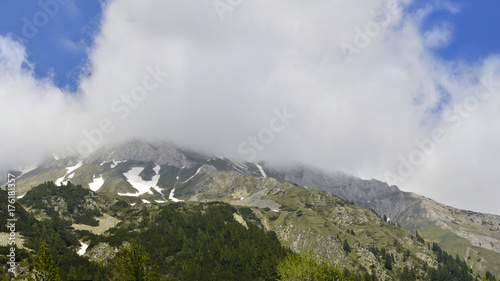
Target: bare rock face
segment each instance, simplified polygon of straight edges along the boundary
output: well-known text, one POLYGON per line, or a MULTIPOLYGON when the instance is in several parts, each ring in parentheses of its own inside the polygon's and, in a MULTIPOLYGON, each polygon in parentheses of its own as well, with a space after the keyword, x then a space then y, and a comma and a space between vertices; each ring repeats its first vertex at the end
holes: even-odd
POLYGON ((113 259, 116 254, 118 250, 112 247, 107 243, 103 243, 101 242, 87 251, 84 255, 89 257, 89 260, 100 264, 106 265, 113 259))
POLYGON ((411 206, 424 199, 424 197, 412 193, 404 192, 395 186, 389 186, 387 183, 376 180, 364 180, 344 173, 339 171, 335 172, 327 173, 307 167, 300 166, 286 170, 279 170, 268 168, 268 175, 284 182, 292 182, 304 187, 322 190, 333 194, 345 200, 353 201, 357 205, 373 210, 382 216, 385 215, 393 220, 397 220, 400 214, 411 206))
POLYGON ((133 140, 117 146, 107 146, 100 149, 91 154, 83 163, 100 163, 113 160, 121 161, 126 160, 131 160, 143 162, 152 162, 158 165, 168 165, 179 168, 184 167, 192 167, 195 163, 189 160, 185 153, 183 153, 180 149, 169 143, 165 142, 148 143, 137 140, 133 140))
POLYGON ((282 169, 275 169, 266 167, 266 172, 269 177, 273 177, 283 182, 292 182, 304 187, 322 190, 333 194, 345 200, 352 201, 359 206, 371 209, 381 216, 385 215, 391 220, 412 231, 418 231, 426 237, 431 237, 454 255, 458 255, 466 260, 471 261, 470 265, 474 270, 482 271, 486 268, 497 274, 500 263, 498 257, 500 250, 500 216, 479 213, 453 208, 414 193, 404 192, 395 186, 390 186, 386 183, 374 179, 370 180, 365 180, 339 172, 326 172, 308 167, 297 166, 292 168, 282 169), (470 244, 467 250, 459 246, 461 239, 467 240, 470 244), (468 252, 475 248, 478 254, 472 258, 468 252), (486 254, 485 250, 491 251, 486 254))

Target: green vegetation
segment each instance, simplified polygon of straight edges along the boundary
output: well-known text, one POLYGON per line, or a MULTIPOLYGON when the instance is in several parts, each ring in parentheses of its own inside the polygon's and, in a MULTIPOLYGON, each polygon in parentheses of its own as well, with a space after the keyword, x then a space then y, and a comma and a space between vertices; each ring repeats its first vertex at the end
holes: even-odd
POLYGON ((58 186, 51 182, 47 182, 30 190, 20 201, 23 204, 31 207, 31 208, 39 210, 49 217, 56 216, 61 216, 67 218, 73 218, 74 222, 93 226, 97 226, 98 222, 95 218, 103 215, 98 208, 94 206, 92 200, 90 200, 93 192, 84 188, 80 185, 73 185, 70 181, 65 185, 58 186))
MULTIPOLYGON (((126 207, 128 219, 105 235, 98 236, 85 231, 74 231, 71 226, 71 222, 54 214, 50 219, 37 220, 20 205, 16 204, 16 211, 20 222, 19 229, 25 240, 24 246, 38 251, 28 253, 23 250, 19 250, 19 264, 26 269, 25 275, 51 272, 52 277, 56 272, 62 280, 69 280, 75 276, 79 279, 104 280, 150 280, 227 280, 275 280, 277 276, 276 269, 278 262, 290 252, 282 246, 274 233, 263 230, 260 226, 260 221, 248 207, 237 208, 224 203, 206 203, 191 205, 177 203, 158 207, 135 209, 131 212, 126 207), (80 239, 91 239, 90 248, 102 242, 121 249, 104 264, 89 261, 88 257, 81 257, 76 254, 80 239), (233 213, 239 213, 248 224, 248 229, 234 219, 233 213), (124 245, 124 241, 130 241, 130 247, 124 245), (130 275, 135 277, 125 278, 130 275)), ((38 197, 60 200, 66 196, 68 192, 73 192, 78 200, 80 194, 79 187, 68 185, 71 190, 63 191, 59 197, 49 188, 61 189, 48 182, 32 189, 32 193, 23 203, 31 203, 44 210, 52 210, 45 204, 37 204, 38 197)), ((7 201, 7 194, 2 190, 0 200, 7 201)), ((116 200, 116 204, 123 205, 123 201, 116 200)), ((0 204, 4 210, 7 207, 0 204)), ((2 214, 8 213, 2 209, 2 214)))
POLYGON ((110 235, 96 237, 92 240, 91 247, 103 242, 115 247, 120 246, 123 241, 135 240, 150 256, 152 261, 159 266, 158 272, 163 276, 170 276, 175 279, 182 280, 231 280, 252 279, 272 280, 276 279, 276 267, 279 260, 286 256, 287 250, 282 246, 274 233, 266 231, 252 223, 248 223, 248 229, 234 219, 233 214, 239 212, 247 222, 258 219, 253 215, 249 215, 248 208, 242 208, 241 212, 233 206, 223 203, 212 202, 198 205, 188 205, 181 203, 166 205, 159 208, 144 208, 131 215, 139 219, 135 221, 130 220, 122 223, 116 228, 109 230, 110 235))
MULTIPOLYGON (((24 241, 23 249, 15 254, 21 268, 25 268, 25 274, 29 275, 37 265, 39 269, 44 269, 43 265, 49 260, 49 255, 53 259, 55 266, 59 271, 59 277, 63 280, 67 280, 67 274, 73 266, 76 272, 77 276, 81 279, 103 280, 104 275, 99 274, 101 266, 91 262, 86 258, 76 255, 76 249, 79 245, 78 236, 76 232, 71 228, 71 222, 55 215, 50 218, 41 220, 35 219, 33 215, 25 210, 23 206, 16 202, 15 205, 16 208, 15 213, 17 219, 16 226, 16 233, 21 234, 24 241)), ((7 209, 7 204, 0 204, 0 215, 6 219, 7 209)), ((4 191, 0 191, 0 202, 7 202, 7 193, 4 191)), ((2 232, 8 232, 4 225, 2 225, 2 232)), ((47 186, 41 185, 40 188, 44 188, 47 186)), ((37 188, 34 188, 35 192, 37 188)))
MULTIPOLYGON (((16 278, 36 280, 287 280, 476 280, 465 261, 444 251, 437 243, 425 244, 424 236, 417 232, 413 235, 408 231, 387 222, 369 210, 363 209, 325 192, 300 188, 293 185, 245 177, 228 179, 220 176, 229 185, 217 187, 220 183, 213 183, 205 191, 201 185, 208 177, 202 175, 188 184, 192 190, 183 190, 184 194, 195 194, 195 189, 204 193, 198 197, 232 200, 231 190, 245 196, 258 191, 262 196, 252 198, 257 206, 236 206, 217 201, 158 204, 139 204, 133 207, 124 200, 102 196, 77 185, 56 186, 50 182, 34 187, 19 203, 15 203, 17 222, 16 229, 24 240, 23 247, 16 247, 16 260, 21 270, 16 278), (75 231, 72 224, 84 221, 92 225, 91 220, 103 214, 119 217, 121 222, 100 236, 84 230, 75 231), (90 245, 85 256, 76 255, 81 240, 90 245), (262 204, 282 206, 278 210, 267 207, 258 207, 262 204)), ((7 204, 0 204, 0 219, 8 219, 7 204)), ((494 275, 488 272, 480 279, 498 281, 494 275)), ((2 270, 0 280, 6 280, 13 275, 2 270)), ((0 201, 7 202, 7 193, 0 190, 0 201)), ((8 253, 9 247, 0 247, 0 254, 8 253)), ((1 232, 9 232, 4 224, 1 232)), ((2 254, 0 261, 6 262, 6 257, 2 254)))
POLYGON ((55 263, 50 253, 50 251, 45 241, 43 241, 41 245, 35 260, 34 265, 32 272, 32 276, 28 276, 28 280, 45 281, 59 281, 59 271, 55 264, 55 263))
POLYGON ((360 280, 360 277, 355 276, 338 266, 329 264, 328 262, 323 262, 317 257, 312 253, 314 252, 310 251, 302 254, 289 254, 287 257, 280 261, 277 267, 278 279, 280 281, 290 281, 294 280, 299 281, 333 280, 343 281, 346 280, 360 280))
POLYGON ((154 281, 159 280, 159 276, 157 272, 159 266, 155 265, 152 265, 149 255, 141 249, 140 245, 136 244, 133 238, 130 242, 130 247, 122 247, 111 264, 111 268, 112 276, 108 279, 120 281, 127 280, 135 280, 154 281))
MULTIPOLYGON (((498 253, 492 251, 487 249, 472 245, 468 240, 457 235, 452 231, 448 229, 444 229, 435 225, 430 225, 425 222, 422 222, 412 227, 418 228, 421 235, 425 237, 429 241, 437 242, 441 248, 452 255, 457 255, 464 257, 469 267, 472 267, 475 274, 480 269, 487 268, 492 273, 497 275, 500 274, 500 259, 498 259, 498 253)), ((481 277, 485 274, 483 270, 481 277)))
POLYGON ((432 251, 437 254, 438 267, 430 269, 429 276, 431 281, 446 280, 456 280, 471 281, 476 279, 471 275, 471 271, 466 264, 465 261, 461 260, 458 256, 454 257, 441 249, 437 243, 432 243, 432 251))

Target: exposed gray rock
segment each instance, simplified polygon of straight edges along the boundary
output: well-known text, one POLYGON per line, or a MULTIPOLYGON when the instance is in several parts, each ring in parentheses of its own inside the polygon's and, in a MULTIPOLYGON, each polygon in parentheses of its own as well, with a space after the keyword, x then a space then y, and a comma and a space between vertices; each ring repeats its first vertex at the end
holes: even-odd
POLYGON ((164 142, 149 143, 137 140, 133 140, 117 146, 106 146, 94 152, 85 159, 84 163, 100 163, 113 160, 132 160, 144 162, 152 162, 158 165, 168 165, 179 168, 184 167, 190 168, 196 164, 192 161, 188 160, 187 156, 176 147, 170 143, 164 142))
POLYGON ((416 194, 402 191, 395 186, 389 186, 387 183, 376 180, 364 180, 344 173, 339 171, 327 173, 320 170, 302 166, 298 166, 290 169, 280 170, 266 167, 266 172, 269 177, 273 177, 284 182, 292 182, 304 187, 322 190, 333 194, 345 200, 353 201, 356 205, 375 210, 381 216, 385 215, 394 220, 397 220, 400 214, 414 204, 423 200, 425 198, 416 194))

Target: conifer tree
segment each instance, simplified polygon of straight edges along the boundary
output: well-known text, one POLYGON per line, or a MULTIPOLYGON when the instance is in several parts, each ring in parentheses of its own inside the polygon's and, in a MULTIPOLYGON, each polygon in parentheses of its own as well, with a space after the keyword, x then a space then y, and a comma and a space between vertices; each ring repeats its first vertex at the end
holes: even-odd
POLYGON ((349 253, 351 252, 351 248, 347 241, 348 240, 344 240, 343 244, 343 248, 345 252, 349 253))
POLYGON ((111 265, 113 274, 110 280, 118 280, 123 281, 127 280, 148 281, 159 280, 159 276, 157 272, 158 266, 150 264, 150 256, 145 252, 143 252, 141 246, 135 243, 133 239, 130 242, 130 246, 121 248, 111 265))
POLYGON ((28 280, 43 281, 60 281, 59 274, 59 269, 56 265, 50 253, 50 250, 44 239, 39 249, 39 252, 34 263, 33 275, 28 278, 28 280))

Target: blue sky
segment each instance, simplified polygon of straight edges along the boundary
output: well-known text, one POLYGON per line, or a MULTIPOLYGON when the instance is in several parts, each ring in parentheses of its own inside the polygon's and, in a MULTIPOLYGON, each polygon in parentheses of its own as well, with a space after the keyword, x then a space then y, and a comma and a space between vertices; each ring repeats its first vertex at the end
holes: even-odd
POLYGON ((40 5, 39 1, 25 0, 2 0, 0 4, 0 36, 10 35, 23 42, 27 49, 29 61, 34 64, 34 70, 37 77, 42 78, 53 74, 56 85, 62 88, 68 87, 72 92, 76 89, 81 68, 85 63, 87 58, 86 47, 92 43, 92 39, 99 26, 101 14, 101 6, 98 0, 75 0, 71 1, 41 0, 46 6, 40 5))
MULTIPOLYGON (((35 75, 40 78, 54 75, 54 80, 57 86, 75 91, 78 85, 79 76, 87 58, 86 48, 92 44, 93 37, 98 30, 102 12, 100 1, 96 0, 46 0, 38 1, 18 0, 2 0, 0 4, 0 35, 12 35, 23 42, 27 48, 30 62, 34 64, 35 75), (48 13, 40 3, 48 3, 49 11, 48 13)), ((500 22, 497 14, 500 9, 500 2, 493 0, 479 0, 475 1, 457 1, 449 2, 460 6, 460 13, 452 13, 444 9, 438 9, 426 17, 421 28, 422 33, 436 26, 445 24, 452 27, 452 38, 448 45, 432 50, 439 56, 448 60, 463 60, 471 62, 481 59, 493 53, 500 53, 500 38, 497 34, 500 29, 500 22)), ((437 1, 425 0, 419 0, 412 4, 411 9, 421 8, 427 4, 435 5, 437 1)))
MULTIPOLYGON (((473 1, 454 1, 448 2, 460 6, 460 12, 453 13, 444 9, 439 9, 431 13, 424 21, 422 27, 422 33, 437 25, 447 25, 452 27, 452 38, 448 45, 434 50, 438 56, 442 57, 448 60, 463 60, 469 62, 473 62, 479 59, 482 59, 491 54, 500 54, 500 36, 497 35, 500 30, 500 22, 497 15, 500 11, 500 2, 495 0, 477 0, 473 1)), ((412 8, 420 8, 424 5, 429 4, 436 4, 438 1, 426 1, 414 1, 412 8)))

